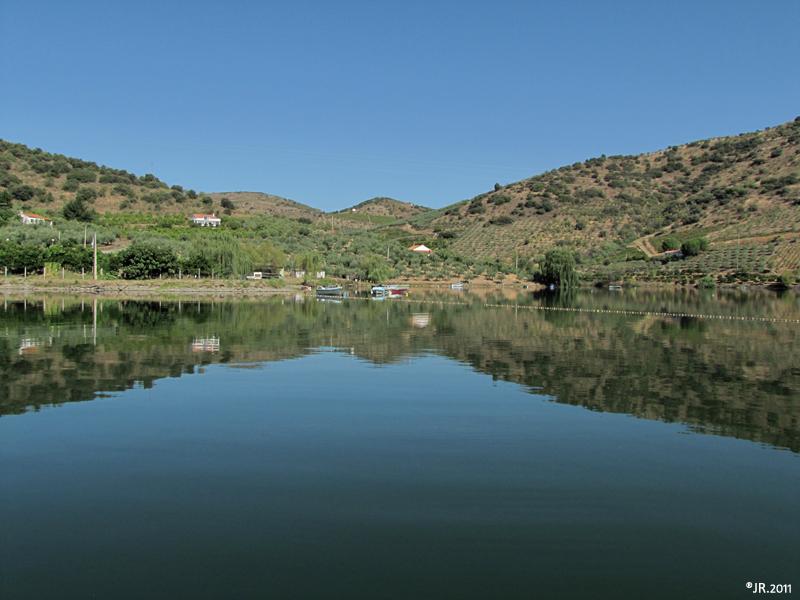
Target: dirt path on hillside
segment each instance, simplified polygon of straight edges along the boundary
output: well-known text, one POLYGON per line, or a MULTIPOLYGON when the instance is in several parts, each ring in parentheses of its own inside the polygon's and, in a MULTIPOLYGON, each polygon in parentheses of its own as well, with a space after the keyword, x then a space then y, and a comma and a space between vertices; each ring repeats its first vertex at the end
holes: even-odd
POLYGON ((653 246, 651 240, 654 234, 651 234, 635 240, 632 244, 633 247, 640 250, 650 257, 660 254, 653 246))

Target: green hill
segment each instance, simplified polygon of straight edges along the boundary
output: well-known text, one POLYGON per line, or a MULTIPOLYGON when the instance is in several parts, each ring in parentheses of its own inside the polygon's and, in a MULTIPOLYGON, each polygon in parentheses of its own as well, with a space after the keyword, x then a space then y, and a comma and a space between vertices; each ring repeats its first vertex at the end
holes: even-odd
POLYGON ((72 200, 80 193, 97 213, 112 213, 189 214, 193 212, 213 212, 229 214, 262 214, 294 218, 319 216, 321 211, 281 197, 256 192, 203 193, 178 185, 169 185, 152 174, 138 176, 125 170, 113 168, 84 160, 46 152, 40 149, 0 140, 0 192, 6 191, 10 196, 14 206, 41 213, 52 218, 59 216, 63 205, 72 200))
POLYGON ((254 214, 277 216, 292 218, 299 218, 316 219, 323 215, 322 211, 301 203, 275 195, 258 192, 224 192, 208 193, 210 197, 224 209, 222 202, 226 199, 234 204, 233 214, 248 215, 254 214))
POLYGON ((794 121, 762 131, 701 141, 636 156, 603 156, 564 167, 496 189, 416 219, 415 224, 454 236, 453 250, 472 256, 510 259, 515 256, 535 258, 556 245, 575 249, 582 256, 582 269, 595 276, 612 275, 675 279, 708 273, 725 275, 738 271, 766 274, 800 269, 800 117, 794 121), (703 235, 709 242, 709 250, 691 259, 664 265, 646 260, 660 253, 665 242, 679 242, 703 235))
POLYGON ((345 215, 349 215, 353 217, 367 215, 370 217, 378 217, 385 220, 407 220, 418 215, 423 214, 430 211, 431 209, 408 202, 402 201, 387 197, 375 197, 359 203, 351 207, 338 211, 333 214, 345 215))
MULTIPOLYGON (((436 211, 386 197, 372 198, 345 210, 327 213, 291 200, 257 192, 202 193, 177 185, 169 185, 152 174, 141 175, 0 140, 0 220, 8 220, 3 237, 16 243, 48 243, 52 234, 18 225, 12 215, 19 210, 33 211, 55 219, 61 234, 72 240, 83 237, 84 225, 63 217, 64 206, 78 199, 95 215, 99 238, 111 251, 145 238, 202 248, 215 236, 256 244, 268 242, 279 249, 290 263, 313 252, 333 275, 363 276, 370 271, 402 277, 449 278, 487 276, 495 279, 513 272, 524 278, 533 273, 545 252, 559 246, 575 252, 584 281, 624 280, 697 282, 706 277, 719 281, 775 281, 781 273, 795 278, 800 272, 800 117, 794 121, 756 132, 695 142, 637 156, 600 156, 495 189, 436 211), (218 232, 195 231, 185 218, 189 213, 214 211, 225 217, 218 232), (435 250, 430 257, 411 256, 406 249, 411 242, 423 242, 435 250), (664 250, 680 248, 685 242, 695 242, 696 250, 685 256, 664 250)), ((187 248, 177 248, 178 255, 186 255, 187 248)))

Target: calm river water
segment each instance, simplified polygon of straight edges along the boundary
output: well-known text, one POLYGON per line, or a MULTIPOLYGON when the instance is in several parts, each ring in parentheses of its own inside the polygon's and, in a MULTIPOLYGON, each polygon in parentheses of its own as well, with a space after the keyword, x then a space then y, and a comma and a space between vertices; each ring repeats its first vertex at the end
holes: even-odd
POLYGON ((751 598, 746 582, 800 585, 800 304, 796 295, 639 291, 583 292, 571 298, 419 292, 402 301, 319 302, 309 298, 205 302, 152 302, 66 297, 5 298, 0 315, 0 598, 21 598, 751 598))

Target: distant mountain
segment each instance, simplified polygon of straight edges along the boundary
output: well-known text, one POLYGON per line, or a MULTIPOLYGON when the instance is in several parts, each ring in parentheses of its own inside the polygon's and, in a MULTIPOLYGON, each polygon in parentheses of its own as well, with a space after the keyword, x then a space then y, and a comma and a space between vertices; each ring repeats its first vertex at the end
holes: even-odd
POLYGON ((234 203, 236 214, 263 214, 293 218, 306 218, 315 219, 323 215, 322 211, 304 204, 278 196, 259 192, 217 192, 208 194, 214 201, 221 203, 226 198, 234 203))
POLYGON ((382 217, 391 217, 395 219, 408 219, 422 213, 429 212, 431 209, 411 203, 402 201, 387 197, 376 197, 364 201, 351 207, 335 212, 340 213, 352 212, 350 213, 359 213, 382 217))

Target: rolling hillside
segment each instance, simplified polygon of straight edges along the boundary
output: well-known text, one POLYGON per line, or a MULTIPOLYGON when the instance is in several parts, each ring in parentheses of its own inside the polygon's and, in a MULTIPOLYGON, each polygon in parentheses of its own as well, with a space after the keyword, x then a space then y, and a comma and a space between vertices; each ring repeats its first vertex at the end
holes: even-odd
POLYGON ((557 169, 483 194, 413 220, 419 226, 455 237, 452 248, 465 255, 511 259, 515 255, 534 258, 556 245, 572 247, 582 255, 584 270, 598 272, 615 270, 644 275, 655 267, 644 259, 660 254, 665 237, 673 237, 679 241, 703 235, 711 242, 708 252, 673 266, 689 273, 746 271, 751 272, 797 271, 800 265, 800 117, 794 121, 762 131, 696 142, 638 156, 603 156, 557 169))
MULTIPOLYGON (((147 235, 185 241, 198 235, 188 229, 184 214, 213 211, 225 216, 221 233, 271 242, 289 257, 314 251, 333 273, 352 274, 362 262, 379 271, 386 255, 387 267, 402 277, 497 277, 514 272, 525 278, 534 270, 545 252, 557 246, 575 251, 585 281, 621 280, 696 282, 707 276, 722 282, 775 281, 781 273, 796 277, 800 271, 800 117, 791 122, 752 133, 695 142, 637 156, 602 156, 564 167, 478 195, 472 199, 434 210, 382 196, 330 214, 291 200, 258 192, 201 193, 178 185, 169 185, 152 174, 140 175, 0 140, 0 217, 16 228, 12 214, 23 209, 54 218, 71 237, 82 235, 83 225, 63 218, 63 206, 78 199, 100 216, 101 237, 116 248, 147 235), (663 251, 702 237, 705 250, 686 257, 663 251), (423 241, 435 250, 426 260, 406 255, 408 243, 423 241)), ((33 243, 32 231, 7 232, 6 238, 33 243)))
POLYGON ((150 173, 139 176, 124 170, 108 167, 92 162, 30 148, 24 145, 0 140, 0 192, 8 192, 14 205, 57 218, 63 206, 80 194, 93 209, 100 213, 127 213, 186 214, 193 212, 213 212, 231 214, 260 214, 293 218, 305 217, 314 218, 321 215, 321 211, 281 197, 257 192, 203 193, 178 185, 169 185, 150 173), (234 208, 226 208, 221 201, 226 197, 234 208))

